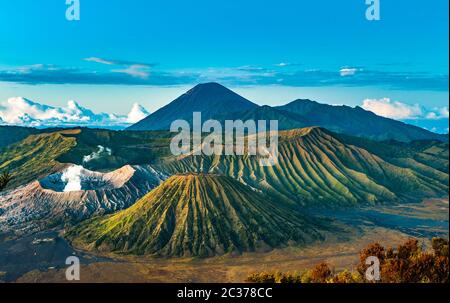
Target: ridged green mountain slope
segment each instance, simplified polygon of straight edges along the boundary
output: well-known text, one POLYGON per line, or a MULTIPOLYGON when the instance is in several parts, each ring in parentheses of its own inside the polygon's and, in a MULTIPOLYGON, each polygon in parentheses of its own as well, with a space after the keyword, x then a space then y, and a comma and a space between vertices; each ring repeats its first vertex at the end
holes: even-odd
POLYGON ((264 250, 289 244, 300 244, 322 238, 317 224, 303 217, 292 210, 272 201, 267 197, 227 176, 187 174, 173 176, 152 191, 130 208, 110 216, 88 220, 75 229, 69 232, 68 236, 77 245, 97 250, 140 255, 145 254, 167 256, 205 256, 220 255, 225 253, 264 250))
POLYGON ((64 165, 56 160, 56 159, 76 146, 76 140, 72 137, 68 137, 65 135, 76 131, 63 131, 53 133, 32 135, 17 143, 8 146, 0 150, 0 171, 4 170, 9 171, 13 174, 13 178, 7 187, 10 188, 30 182, 62 169, 64 165))
POLYGON ((336 134, 320 128, 306 128, 280 132, 280 153, 279 164, 273 167, 261 167, 257 157, 249 156, 238 157, 234 156, 186 156, 181 159, 172 157, 169 148, 170 139, 174 134, 159 131, 143 132, 119 132, 104 130, 76 129, 33 135, 19 142, 0 149, 0 171, 9 170, 14 177, 8 188, 26 184, 59 170, 64 167, 65 163, 81 164, 92 170, 110 170, 119 168, 126 164, 135 165, 151 164, 163 173, 168 175, 190 172, 209 172, 227 175, 253 187, 269 192, 277 198, 305 205, 350 205, 371 202, 409 201, 448 195, 448 143, 436 141, 417 141, 406 143, 393 141, 377 142, 366 139, 336 134), (110 149, 112 153, 105 153, 87 163, 83 163, 84 157, 98 151, 98 144, 110 149))
POLYGON ((426 140, 421 140, 405 143, 391 140, 379 142, 357 137, 348 136, 340 134, 335 134, 335 136, 344 143, 357 146, 365 149, 372 153, 377 155, 384 159, 391 161, 401 166, 419 168, 428 166, 438 170, 447 174, 449 170, 449 143, 447 142, 426 140))
POLYGON ((432 166, 423 163, 419 166, 415 162, 402 160, 402 165, 392 160, 390 162, 360 147, 344 143, 330 132, 320 128, 307 128, 295 130, 280 132, 279 153, 279 163, 275 166, 264 167, 260 166, 257 156, 187 156, 167 163, 160 168, 172 173, 179 172, 204 172, 225 174, 253 187, 265 191, 282 200, 291 201, 304 205, 316 206, 351 205, 364 203, 413 201, 426 197, 438 197, 448 195, 448 174, 432 166))
POLYGON ((86 168, 94 170, 110 170, 117 169, 125 165, 143 165, 152 163, 170 155, 169 144, 172 134, 168 132, 121 132, 106 130, 82 129, 61 130, 32 135, 16 143, 0 148, 0 171, 10 171, 13 175, 13 180, 8 184, 8 188, 26 184, 46 176, 62 169, 68 163, 82 165, 86 168), (89 162, 83 162, 83 158, 98 151, 100 146, 110 149, 111 153, 104 153, 97 157, 93 157, 89 162))

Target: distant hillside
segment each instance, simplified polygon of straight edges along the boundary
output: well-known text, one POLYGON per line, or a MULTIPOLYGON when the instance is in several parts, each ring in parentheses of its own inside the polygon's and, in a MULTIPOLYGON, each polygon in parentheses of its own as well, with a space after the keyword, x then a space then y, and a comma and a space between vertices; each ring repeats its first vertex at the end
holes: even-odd
POLYGON ((207 83, 198 85, 193 88, 167 105, 157 111, 146 118, 128 128, 128 130, 169 130, 172 122, 179 119, 191 121, 193 112, 201 112, 203 122, 219 114, 240 111, 256 108, 257 105, 242 97, 230 90, 217 83, 207 83))
POLYGON ((62 169, 65 165, 57 160, 60 156, 69 151, 76 146, 76 139, 64 136, 73 131, 57 132, 53 133, 32 135, 14 144, 8 146, 0 150, 0 171, 10 171, 14 177, 8 185, 8 189, 16 186, 26 184, 29 182, 34 181, 47 175, 62 169))
MULTIPOLYGON (((281 132, 279 146, 279 164, 271 167, 261 167, 257 156, 186 156, 165 163, 160 169, 170 173, 193 172, 216 173, 230 176, 244 183, 274 196, 281 200, 308 206, 347 206, 368 203, 414 201, 426 197, 440 197, 448 195, 448 171, 443 171, 443 167, 448 164, 448 159, 444 160, 441 155, 448 151, 448 144, 442 143, 437 154, 425 153, 408 148, 397 142, 397 154, 387 157, 380 151, 375 150, 376 143, 369 140, 359 142, 358 146, 347 143, 331 132, 320 128, 306 128, 281 132), (365 149, 363 145, 368 145, 370 150, 378 154, 372 153, 365 149), (426 154, 426 160, 419 160, 426 154), (399 152, 403 150, 404 156, 399 152)), ((435 146, 439 142, 429 143, 435 146)), ((389 147, 395 150, 395 144, 389 147)), ((434 149, 430 145, 428 149, 434 149)))
MULTIPOLYGON (((304 118, 296 114, 275 108, 268 106, 262 106, 251 109, 237 112, 220 114, 215 116, 214 119, 221 121, 223 126, 225 120, 241 120, 245 121, 252 120, 256 122, 260 120, 265 120, 267 121, 274 120, 278 121, 278 130, 286 130, 307 127, 311 124, 304 118)), ((265 124, 268 128, 269 123, 265 124)))
POLYGON ((140 132, 116 131, 97 129, 85 129, 85 128, 76 133, 65 135, 68 137, 72 137, 76 140, 77 144, 71 151, 58 158, 58 161, 65 163, 83 164, 87 168, 95 170, 116 169, 126 165, 141 165, 154 163, 170 155, 170 143, 173 133, 165 131, 148 131, 140 132), (99 146, 110 149, 110 154, 104 153, 102 157, 95 157, 88 162, 83 162, 83 158, 98 151, 99 146))
POLYGON ((358 137, 344 135, 342 134, 334 134, 338 139, 346 144, 354 145, 364 149, 382 158, 404 167, 413 167, 415 170, 431 168, 438 170, 444 173, 448 174, 449 170, 449 143, 447 142, 424 140, 419 140, 406 143, 392 140, 384 141, 380 142, 358 137))
POLYGON ((156 162, 170 155, 169 144, 171 136, 170 132, 122 132, 106 130, 96 130, 84 128, 83 129, 59 130, 54 132, 32 135, 16 143, 7 146, 0 150, 0 171, 10 171, 13 175, 13 179, 8 185, 8 189, 19 185, 23 185, 61 170, 68 163, 82 165, 86 168, 96 170, 105 170, 116 169, 126 165, 142 165, 156 162), (110 150, 110 154, 105 152, 98 154, 100 147, 110 150), (87 156, 91 156, 88 162, 82 160, 87 156))
POLYGON ((265 250, 290 244, 302 244, 322 238, 316 223, 289 209, 229 177, 213 175, 186 174, 173 176, 148 194, 130 208, 110 216, 86 221, 69 233, 68 237, 77 245, 97 250, 140 255, 144 254, 166 256, 210 256, 236 252, 265 250))
POLYGON ((40 130, 33 128, 14 126, 0 126, 0 149, 8 145, 15 143, 24 139, 30 135, 35 134, 37 134, 41 132, 40 130))
POLYGON ((353 108, 348 106, 335 106, 324 104, 309 100, 297 100, 283 106, 275 108, 289 112, 297 115, 302 119, 307 121, 308 126, 320 126, 335 132, 342 133, 349 135, 369 138, 375 140, 386 140, 393 139, 399 141, 407 142, 415 140, 433 140, 448 141, 448 136, 440 135, 415 126, 391 119, 382 117, 358 107, 353 108))

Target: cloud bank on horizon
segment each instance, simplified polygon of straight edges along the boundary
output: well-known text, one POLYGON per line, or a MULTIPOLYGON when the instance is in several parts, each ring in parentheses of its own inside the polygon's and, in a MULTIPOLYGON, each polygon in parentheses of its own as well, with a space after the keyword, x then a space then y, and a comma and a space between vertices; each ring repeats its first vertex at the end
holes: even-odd
POLYGON ((393 101, 389 98, 383 98, 381 99, 365 99, 363 102, 362 108, 375 113, 378 115, 389 118, 400 120, 425 119, 436 120, 449 118, 449 108, 445 107, 428 109, 418 104, 411 105, 397 101, 393 101))
POLYGON ((138 103, 134 103, 128 115, 120 115, 104 113, 95 113, 91 110, 81 106, 73 100, 69 100, 66 107, 55 107, 39 103, 20 97, 10 98, 4 102, 0 102, 0 124, 34 127, 40 128, 49 127, 70 127, 79 126, 118 129, 122 129, 141 120, 150 114, 148 111, 138 103))
POLYGON ((412 105, 397 101, 394 101, 389 98, 383 98, 379 99, 365 99, 361 106, 364 109, 373 112, 377 115, 401 121, 418 126, 437 133, 449 133, 449 109, 447 106, 441 107, 426 108, 426 107, 417 103, 412 105))
POLYGON ((301 68, 301 64, 283 63, 274 64, 268 67, 260 66, 241 66, 235 67, 184 69, 168 70, 154 69, 158 64, 153 64, 120 60, 113 60, 96 57, 84 58, 83 61, 100 65, 100 70, 94 67, 63 67, 50 64, 36 64, 25 66, 0 67, 0 81, 6 82, 32 85, 51 84, 79 84, 102 85, 147 85, 164 86, 188 84, 216 81, 228 85, 282 85, 298 87, 320 87, 345 86, 350 87, 377 86, 389 89, 444 91, 448 91, 449 75, 412 71, 384 71, 360 67, 343 67, 337 70, 301 68))

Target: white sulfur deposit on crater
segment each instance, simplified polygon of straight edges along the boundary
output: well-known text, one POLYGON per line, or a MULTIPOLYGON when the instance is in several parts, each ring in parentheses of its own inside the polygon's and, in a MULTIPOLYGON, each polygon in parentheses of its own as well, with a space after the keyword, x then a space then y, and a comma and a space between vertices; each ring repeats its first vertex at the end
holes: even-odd
POLYGON ((31 233, 53 227, 55 223, 72 222, 78 222, 96 215, 108 214, 128 207, 161 183, 167 176, 149 166, 134 166, 126 165, 118 169, 108 172, 101 172, 91 171, 81 166, 70 164, 63 170, 0 195, 0 233, 6 231, 13 231, 17 233, 31 233))
POLYGON ((103 173, 91 171, 79 165, 71 165, 63 171, 59 173, 53 174, 39 181, 41 187, 45 189, 57 192, 63 192, 67 193, 71 192, 82 191, 119 188, 134 175, 134 169, 129 166, 122 167, 121 169, 107 173, 103 173))

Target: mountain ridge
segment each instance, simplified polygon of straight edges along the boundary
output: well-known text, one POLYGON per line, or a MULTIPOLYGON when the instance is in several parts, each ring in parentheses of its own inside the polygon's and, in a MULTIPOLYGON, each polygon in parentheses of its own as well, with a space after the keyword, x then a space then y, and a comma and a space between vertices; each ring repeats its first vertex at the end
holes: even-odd
POLYGON ((394 139, 398 141, 405 142, 416 140, 432 140, 449 141, 446 136, 434 133, 416 126, 392 119, 379 116, 372 112, 365 110, 359 106, 353 107, 344 105, 340 106, 335 106, 321 103, 307 99, 298 99, 285 105, 275 108, 296 114, 305 119, 312 125, 323 127, 335 132, 372 139, 379 141, 394 139))
POLYGON ((170 129, 170 124, 175 120, 179 119, 191 121, 193 112, 202 112, 202 120, 205 121, 220 113, 239 111, 254 108, 259 106, 217 83, 211 82, 197 85, 168 104, 137 123, 127 128, 127 130, 166 130, 170 129))
POLYGON ((131 131, 142 130, 169 130, 171 124, 174 120, 182 119, 192 123, 192 112, 202 112, 202 121, 213 119, 221 121, 228 120, 278 120, 280 130, 313 126, 320 126, 335 132, 355 136, 363 137, 379 141, 394 139, 403 142, 408 142, 416 140, 431 140, 448 141, 448 136, 437 134, 422 128, 399 121, 379 116, 358 106, 354 107, 346 106, 335 106, 321 103, 307 99, 298 99, 284 105, 271 107, 266 105, 260 106, 246 99, 217 83, 207 83, 198 85, 138 123, 126 128, 131 131), (232 100, 232 104, 227 104, 228 100, 232 100))

